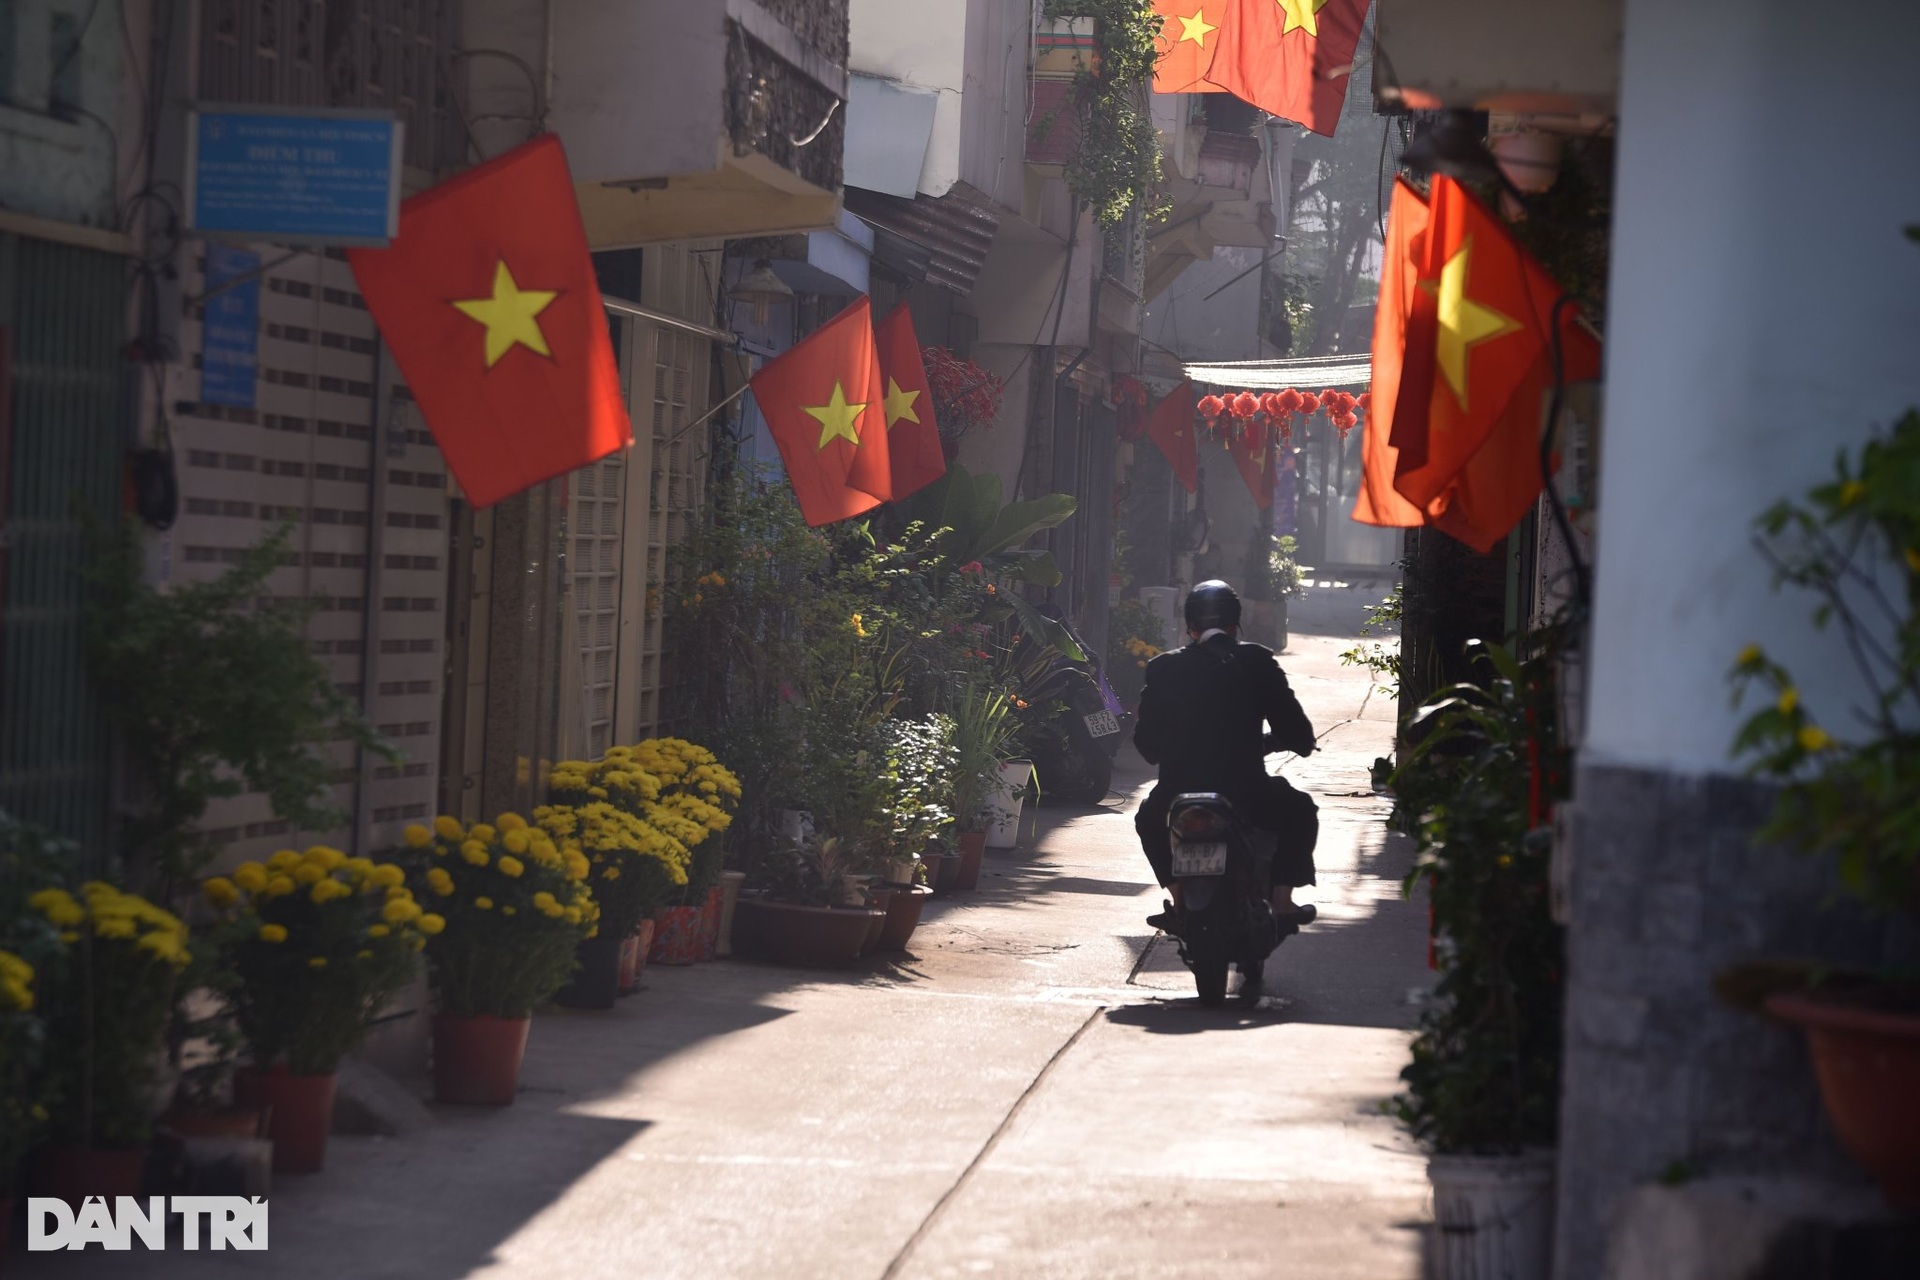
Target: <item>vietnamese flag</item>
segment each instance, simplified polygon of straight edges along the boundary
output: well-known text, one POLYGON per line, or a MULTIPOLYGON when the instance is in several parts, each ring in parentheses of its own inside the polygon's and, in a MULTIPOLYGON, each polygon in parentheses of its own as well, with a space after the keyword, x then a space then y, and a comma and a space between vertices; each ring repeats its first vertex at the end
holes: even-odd
POLYGON ((1195 433, 1195 404, 1194 389, 1190 381, 1183 381, 1155 406, 1146 432, 1168 460, 1184 489, 1190 494, 1197 490, 1198 470, 1197 440, 1195 433))
POLYGON ((1220 24, 1216 50, 1204 78, 1249 103, 1330 137, 1340 116, 1369 0, 1229 0, 1220 24))
MULTIPOLYGON (((1542 422, 1541 387, 1551 385, 1548 320, 1563 290, 1512 238, 1502 222, 1456 181, 1436 174, 1428 201, 1428 225, 1410 255, 1418 274, 1406 320, 1402 369, 1390 426, 1390 442, 1398 451, 1393 487, 1411 503, 1429 512, 1483 450, 1510 453, 1524 444, 1532 462, 1530 491, 1517 490, 1527 469, 1506 458, 1497 469, 1504 478, 1491 490, 1491 459, 1482 460, 1474 492, 1484 520, 1496 509, 1525 508, 1539 493, 1538 443, 1542 422)), ((1561 338, 1566 382, 1588 381, 1599 374, 1600 346, 1579 324, 1573 310, 1561 311, 1561 338)))
POLYGON ((946 465, 933 408, 933 398, 909 307, 902 301, 875 328, 875 342, 883 390, 882 407, 887 429, 891 499, 899 501, 945 474, 946 465))
POLYGON ((405 201, 391 248, 349 250, 349 261, 371 313, 467 500, 480 508, 629 446, 631 430, 600 295, 564 151, 557 136, 548 133, 405 201))
POLYGON ((892 492, 883 387, 868 299, 864 294, 807 338, 763 367, 749 382, 755 400, 770 428, 807 524, 814 527, 861 515, 888 499, 892 492))
POLYGON ((1362 444, 1362 471, 1359 490, 1352 515, 1355 520, 1376 526, 1417 527, 1426 523, 1426 513, 1393 488, 1401 451, 1390 441, 1401 384, 1406 324, 1420 275, 1413 251, 1422 244, 1428 221, 1427 200, 1403 179, 1396 180, 1388 214, 1382 272, 1373 330, 1371 384, 1362 444))
POLYGON ((1228 427, 1228 451, 1258 508, 1263 511, 1272 509, 1276 477, 1275 456, 1268 424, 1235 418, 1228 427))
POLYGON ((1160 93, 1199 93, 1224 92, 1219 86, 1207 82, 1204 77, 1213 57, 1219 29, 1232 0, 1153 0, 1153 9, 1163 20, 1157 41, 1158 55, 1154 68, 1153 91, 1160 93))

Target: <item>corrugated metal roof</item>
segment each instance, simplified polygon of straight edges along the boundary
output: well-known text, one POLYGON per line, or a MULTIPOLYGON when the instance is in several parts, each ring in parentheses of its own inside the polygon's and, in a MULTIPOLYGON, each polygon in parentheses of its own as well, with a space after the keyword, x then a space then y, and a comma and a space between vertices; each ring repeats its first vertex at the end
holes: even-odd
POLYGON ((1185 375, 1194 382, 1211 386, 1244 389, 1282 389, 1292 387, 1307 389, 1365 387, 1371 380, 1370 353, 1284 360, 1185 363, 1183 367, 1185 375))
MULTIPOLYGON (((891 233, 929 251, 924 279, 963 296, 971 292, 998 228, 999 215, 955 192, 936 198, 922 194, 911 200, 848 186, 845 190, 845 207, 880 233, 891 233)), ((876 257, 880 256, 884 236, 876 234, 876 257)))

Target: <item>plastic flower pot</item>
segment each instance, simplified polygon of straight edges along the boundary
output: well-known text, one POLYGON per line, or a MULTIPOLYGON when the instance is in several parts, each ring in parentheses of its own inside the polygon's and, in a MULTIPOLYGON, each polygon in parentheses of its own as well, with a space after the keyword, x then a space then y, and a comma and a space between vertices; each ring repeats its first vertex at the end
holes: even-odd
POLYGON ((636 994, 640 987, 655 933, 656 923, 651 917, 640 920, 633 937, 629 940, 632 959, 631 969, 622 968, 620 995, 636 994))
POLYGON ((564 1007, 576 1009, 604 1010, 613 1008, 618 993, 621 942, 601 934, 581 941, 577 948, 578 966, 566 985, 555 995, 555 1002, 564 1007))
POLYGON ((52 1146, 41 1149, 34 1163, 32 1181, 35 1195, 66 1200, 77 1212, 89 1196, 101 1197, 112 1205, 119 1196, 137 1197, 142 1189, 148 1156, 148 1147, 101 1149, 72 1146, 52 1146))
POLYGON ((265 1108, 269 1111, 267 1135, 273 1145, 273 1172, 278 1173, 313 1173, 323 1169, 334 1106, 337 1074, 294 1075, 283 1064, 268 1069, 240 1068, 234 1074, 234 1097, 238 1106, 265 1108))
POLYGON ((746 877, 745 872, 735 871, 722 872, 721 880, 722 900, 720 926, 717 941, 717 955, 724 957, 732 955, 732 933, 738 898, 746 877))
POLYGON ((986 831, 958 832, 959 853, 953 887, 957 891, 977 891, 986 845, 986 831))
POLYGON ((874 949, 880 951, 903 951, 921 920, 926 902, 933 895, 927 887, 914 885, 895 888, 887 892, 879 904, 885 912, 886 919, 878 942, 874 949))
POLYGON ((1433 1193, 1434 1233, 1429 1275, 1435 1280, 1479 1280, 1483 1277, 1544 1277, 1549 1273, 1554 1207, 1555 1157, 1550 1151, 1495 1157, 1435 1156, 1429 1159, 1428 1173, 1433 1193))
POLYGON ((1805 1032, 1828 1119, 1848 1154, 1879 1183, 1889 1202, 1902 1209, 1920 1209, 1920 1098, 1913 1087, 1920 1078, 1920 1015, 1854 1007, 1800 992, 1780 992, 1766 1000, 1767 1012, 1805 1032))
POLYGON ((434 1015, 432 1026, 434 1084, 436 1101, 462 1105, 504 1106, 513 1103, 531 1022, 531 1017, 504 1018, 487 1015, 441 1014, 434 1015))
POLYGON ((652 962, 672 966, 691 965, 698 959, 701 943, 701 925, 702 907, 677 906, 666 909, 657 919, 655 936, 649 958, 652 962))
POLYGON ((709 961, 717 957, 724 894, 723 890, 717 885, 708 890, 707 896, 701 906, 699 944, 696 960, 709 961))

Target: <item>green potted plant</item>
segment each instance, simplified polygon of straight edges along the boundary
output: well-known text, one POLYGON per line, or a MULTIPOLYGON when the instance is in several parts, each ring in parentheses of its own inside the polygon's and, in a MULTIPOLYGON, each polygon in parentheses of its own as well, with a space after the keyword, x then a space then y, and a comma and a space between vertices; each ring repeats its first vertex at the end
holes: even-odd
POLYGON ((276 1173, 310 1173, 324 1166, 340 1060, 360 1044, 374 1016, 414 975, 418 952, 445 927, 445 918, 416 903, 401 865, 347 855, 318 844, 301 853, 282 849, 264 863, 249 861, 202 884, 202 896, 219 917, 215 932, 225 953, 225 994, 251 1062, 234 1074, 234 1097, 241 1106, 267 1107, 276 1173))
POLYGON ((13 1203, 19 1188, 15 1182, 27 1155, 48 1121, 48 1083, 44 1069, 46 1033, 40 989, 42 973, 62 955, 59 928, 28 904, 30 896, 55 884, 64 861, 77 851, 0 810, 0 1258, 6 1257, 13 1203))
MULTIPOLYGON (((1761 691, 1766 699, 1743 723, 1733 747, 1755 774, 1779 783, 1775 809, 1761 836, 1831 859, 1843 887, 1875 913, 1912 922, 1920 911, 1920 607, 1920 411, 1908 410, 1890 431, 1839 457, 1833 477, 1796 501, 1782 501, 1758 518, 1759 545, 1774 569, 1776 585, 1791 585, 1814 595, 1816 625, 1837 630, 1867 695, 1852 698, 1852 715, 1823 719, 1804 698, 1791 672, 1756 644, 1739 654, 1731 673, 1736 699, 1761 691)), ((1768 1014, 1805 1030, 1830 1120, 1845 1147, 1898 1205, 1920 1208, 1920 1115, 1911 1104, 1914 1081, 1920 1078, 1920 979, 1910 973, 1839 971, 1818 960, 1775 966, 1774 989, 1760 1000, 1768 1014)))
POLYGON ((40 888, 27 898, 27 906, 54 930, 59 945, 33 975, 34 1004, 43 1022, 48 1118, 37 1178, 44 1193, 78 1202, 89 1194, 110 1197, 139 1194, 158 1098, 158 1068, 177 990, 177 975, 191 961, 186 927, 176 916, 148 900, 101 881, 87 881, 76 893, 60 886, 40 888))
POLYGON ((1552 653, 1540 646, 1523 661, 1498 645, 1482 644, 1477 653, 1487 672, 1486 686, 1463 684, 1436 692, 1414 715, 1408 734, 1416 743, 1392 778, 1403 823, 1412 827, 1421 852, 1404 885, 1409 894, 1423 882, 1429 889, 1440 981, 1423 1014, 1393 1113, 1428 1151, 1435 1206, 1438 1276, 1545 1274, 1550 1246, 1553 1156, 1558 1104, 1563 957, 1562 931, 1550 917, 1548 808, 1566 776, 1557 737, 1552 653))
POLYGON ((518 814, 505 813, 494 824, 478 823, 469 828, 447 814, 436 818, 432 828, 411 825, 404 834, 412 853, 408 881, 415 896, 446 921, 443 929, 428 938, 425 950, 436 1011, 432 1024, 434 1093, 440 1102, 505 1106, 513 1101, 534 1007, 553 997, 575 969, 578 945, 596 931, 600 912, 587 884, 592 864, 583 852, 559 846, 546 831, 532 827, 518 814))
POLYGON ((988 839, 989 803, 1003 795, 1002 770, 1012 757, 1020 727, 1015 696, 1002 686, 982 680, 958 686, 946 706, 953 724, 952 743, 955 757, 953 810, 957 828, 957 840, 964 852, 984 851, 988 839))
POLYGON ((805 968, 845 967, 877 943, 886 921, 886 912, 865 906, 865 886, 872 860, 844 837, 817 834, 802 843, 784 843, 758 863, 754 879, 758 892, 742 896, 738 904, 736 947, 747 956, 805 968))

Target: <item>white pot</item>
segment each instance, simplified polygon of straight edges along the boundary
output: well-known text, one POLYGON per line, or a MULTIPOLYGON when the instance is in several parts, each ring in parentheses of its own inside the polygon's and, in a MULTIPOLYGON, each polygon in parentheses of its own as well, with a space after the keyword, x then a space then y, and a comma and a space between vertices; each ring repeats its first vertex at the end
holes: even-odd
POLYGON ((814 826, 811 813, 803 811, 782 809, 775 811, 782 837, 795 844, 804 845, 813 834, 814 826))
POLYGON ((1033 762, 1023 759, 1009 761, 999 766, 999 774, 1003 786, 1014 791, 1024 790, 1031 778, 1033 770, 1033 762))
POLYGON ((1009 761, 1000 767, 999 785, 988 797, 982 813, 985 821, 987 847, 1003 849, 1016 847, 1027 785, 1032 773, 1032 764, 1028 760, 1009 761))
POLYGON ((1427 1166, 1432 1189, 1435 1225, 1429 1259, 1428 1280, 1549 1280, 1554 1212, 1555 1153, 1548 1151, 1498 1157, 1433 1156, 1427 1166))
POLYGON ((909 885, 913 882, 915 869, 919 862, 917 857, 889 859, 884 865, 884 879, 886 883, 896 885, 909 885))

